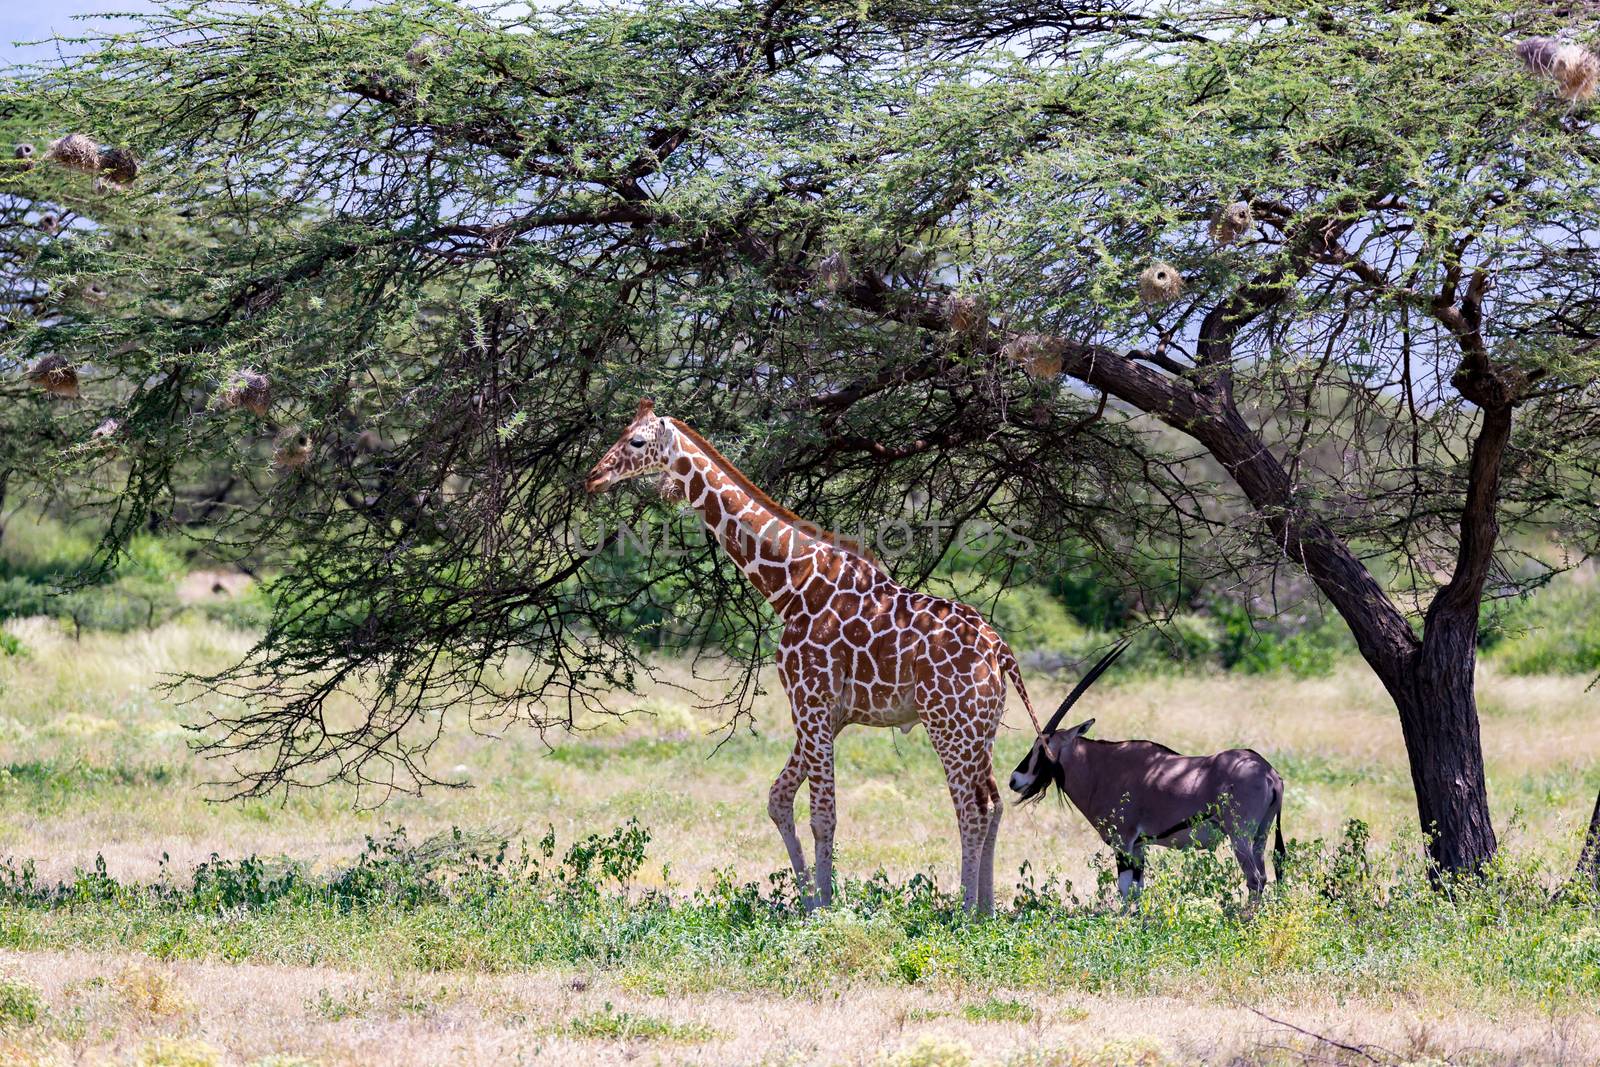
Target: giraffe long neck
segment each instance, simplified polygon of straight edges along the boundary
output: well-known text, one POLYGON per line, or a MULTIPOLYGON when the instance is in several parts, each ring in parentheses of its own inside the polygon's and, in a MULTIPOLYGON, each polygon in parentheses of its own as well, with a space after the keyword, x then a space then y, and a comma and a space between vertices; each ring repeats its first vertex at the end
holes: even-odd
POLYGON ((826 550, 812 531, 765 506, 744 484, 744 476, 675 427, 673 449, 667 465, 667 476, 674 481, 684 501, 699 514, 710 534, 778 613, 787 617, 800 601, 798 591, 817 570, 818 552, 826 550))

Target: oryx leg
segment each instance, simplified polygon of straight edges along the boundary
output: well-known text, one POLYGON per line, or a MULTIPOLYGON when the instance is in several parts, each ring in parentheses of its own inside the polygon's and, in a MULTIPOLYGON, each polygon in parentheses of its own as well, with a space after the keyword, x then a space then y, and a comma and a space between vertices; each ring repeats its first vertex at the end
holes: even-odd
POLYGON ((1119 896, 1125 904, 1131 904, 1143 888, 1145 861, 1145 839, 1137 838, 1117 850, 1116 855, 1118 875, 1117 882, 1119 896))
POLYGON ((1234 853, 1243 871, 1252 907, 1258 903, 1266 883, 1266 859, 1267 831, 1264 826, 1240 825, 1234 827, 1229 836, 1234 853))

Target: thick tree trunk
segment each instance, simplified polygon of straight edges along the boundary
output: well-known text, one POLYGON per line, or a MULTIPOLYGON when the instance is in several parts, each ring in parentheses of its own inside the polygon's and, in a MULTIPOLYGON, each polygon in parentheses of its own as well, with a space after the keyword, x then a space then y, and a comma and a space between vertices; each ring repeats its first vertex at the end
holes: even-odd
POLYGON ((1478 870, 1495 856, 1497 843, 1490 816, 1475 696, 1475 626, 1445 626, 1430 632, 1413 659, 1410 671, 1384 681, 1397 707, 1415 791, 1420 826, 1429 837, 1429 854, 1437 870, 1466 874, 1478 870))
POLYGON ((1597 796, 1577 866, 1577 876, 1595 888, 1600 889, 1600 796, 1597 796))

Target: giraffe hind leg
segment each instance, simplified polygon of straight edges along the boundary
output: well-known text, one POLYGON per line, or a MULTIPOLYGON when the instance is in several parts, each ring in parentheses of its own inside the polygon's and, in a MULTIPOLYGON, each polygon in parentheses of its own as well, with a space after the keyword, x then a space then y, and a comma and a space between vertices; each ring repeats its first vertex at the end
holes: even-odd
POLYGON ((991 769, 983 785, 988 799, 989 811, 984 841, 979 861, 978 910, 983 914, 990 915, 994 914, 994 858, 1000 824, 1004 809, 999 790, 991 769))

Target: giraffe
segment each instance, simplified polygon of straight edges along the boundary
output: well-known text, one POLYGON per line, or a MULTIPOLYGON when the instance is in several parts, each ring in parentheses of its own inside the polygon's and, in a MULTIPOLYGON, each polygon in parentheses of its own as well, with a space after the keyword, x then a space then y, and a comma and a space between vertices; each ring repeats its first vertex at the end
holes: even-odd
POLYGON ((769 793, 768 812, 780 833, 809 910, 830 905, 833 892, 833 842, 836 819, 833 742, 849 724, 912 729, 921 721, 945 770, 960 833, 963 905, 986 914, 993 913, 993 863, 1002 807, 992 768, 992 746, 1004 710, 1007 680, 1015 683, 1036 731, 1040 728, 1012 651, 979 612, 963 603, 910 590, 891 579, 871 552, 851 541, 809 524, 771 499, 698 433, 679 420, 655 414, 651 399, 642 399, 631 424, 588 474, 584 489, 596 494, 623 480, 659 472, 662 495, 696 510, 707 529, 784 622, 776 656, 780 682, 789 700, 795 728, 795 747, 769 793), (794 800, 803 779, 809 788, 815 866, 809 869, 795 827, 794 800))

